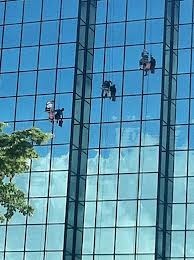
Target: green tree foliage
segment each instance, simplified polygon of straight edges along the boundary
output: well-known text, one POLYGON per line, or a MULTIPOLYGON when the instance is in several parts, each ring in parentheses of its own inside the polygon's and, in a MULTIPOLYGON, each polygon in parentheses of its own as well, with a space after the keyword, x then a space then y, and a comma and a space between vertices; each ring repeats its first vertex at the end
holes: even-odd
POLYGON ((52 136, 49 134, 43 133, 40 129, 36 128, 27 129, 27 130, 13 132, 12 134, 8 134, 3 132, 3 128, 5 127, 5 123, 0 123, 0 203, 1 207, 0 212, 0 222, 11 219, 15 212, 18 212, 22 214, 31 216, 34 210, 28 203, 25 195, 23 191, 18 188, 14 182, 14 177, 29 170, 30 160, 33 159, 38 158, 38 155, 33 146, 35 144, 39 145, 49 140, 52 136))

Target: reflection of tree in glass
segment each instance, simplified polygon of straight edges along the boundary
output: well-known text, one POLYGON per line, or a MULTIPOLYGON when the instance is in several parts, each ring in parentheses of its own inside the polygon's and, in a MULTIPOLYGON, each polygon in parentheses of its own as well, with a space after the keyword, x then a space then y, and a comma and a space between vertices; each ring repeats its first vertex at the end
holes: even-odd
POLYGON ((5 219, 10 220, 14 213, 18 211, 24 215, 29 215, 29 216, 33 214, 33 209, 26 201, 24 192, 17 187, 14 183, 14 177, 24 172, 28 171, 29 167, 29 160, 39 157, 33 146, 33 144, 39 145, 44 142, 48 140, 51 136, 42 132, 42 131, 36 128, 13 132, 12 134, 3 133, 4 124, 0 123, 0 203, 4 211, 0 215, 0 221, 4 221, 5 219))

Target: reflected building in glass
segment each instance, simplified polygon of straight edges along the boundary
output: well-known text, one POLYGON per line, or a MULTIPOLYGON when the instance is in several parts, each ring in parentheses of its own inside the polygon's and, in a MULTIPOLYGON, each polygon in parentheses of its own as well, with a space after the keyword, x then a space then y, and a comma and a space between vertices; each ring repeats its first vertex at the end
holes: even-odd
POLYGON ((194 44, 194 0, 188 0, 61 0, 9 0, 0 2, 0 112, 0 120, 9 123, 8 132, 36 126, 44 131, 53 133, 54 137, 49 143, 36 147, 40 158, 31 162, 30 171, 19 176, 14 181, 26 192, 28 201, 35 207, 34 217, 25 218, 17 213, 8 224, 0 224, 0 260, 133 260, 194 259, 194 165, 194 98, 193 56, 194 44), (64 107, 64 122, 63 127, 50 123, 45 108, 46 101, 54 100, 56 109, 64 107), (147 77, 139 67, 139 61, 144 48, 156 59, 156 69, 154 74, 149 72, 147 77), (102 97, 102 83, 106 80, 111 80, 116 86, 116 101, 102 97))

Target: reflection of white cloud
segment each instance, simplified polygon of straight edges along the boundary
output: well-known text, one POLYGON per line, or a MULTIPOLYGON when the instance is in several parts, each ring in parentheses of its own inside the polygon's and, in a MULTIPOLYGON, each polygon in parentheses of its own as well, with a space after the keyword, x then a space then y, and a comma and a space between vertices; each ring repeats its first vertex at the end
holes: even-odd
POLYGON ((122 131, 121 142, 122 146, 137 145, 139 144, 139 139, 140 135, 139 132, 139 128, 135 128, 123 127, 122 131))
MULTIPOLYGON (((113 173, 117 179, 118 168, 119 150, 117 149, 107 149, 107 152, 99 154, 98 150, 94 151, 93 157, 88 157, 88 163, 87 172, 90 176, 98 173, 98 162, 99 164, 100 174, 108 174, 113 173)), ((116 210, 113 204, 116 197, 116 193, 112 187, 116 187, 116 183, 110 175, 104 181, 104 193, 111 194, 110 200, 113 200, 112 204, 99 210, 98 219, 97 219, 99 227, 107 226, 106 225, 108 219, 110 226, 114 227, 115 223, 114 218, 116 210)), ((134 227, 136 223, 137 208, 136 200, 131 201, 118 201, 118 212, 117 227, 134 227)), ((131 177, 130 173, 134 173, 138 172, 138 168, 139 148, 121 148, 119 171, 131 177)), ((142 157, 141 161, 142 165, 141 170, 145 172, 153 171, 157 171, 158 150, 153 150, 156 148, 147 148, 147 147, 142 150, 141 158, 142 157)), ((146 228, 147 232, 142 230, 139 235, 139 241, 140 253, 142 252, 153 253, 154 238, 155 236, 154 229, 146 228)), ((144 226, 149 225, 155 225, 156 219, 155 213, 153 210, 157 205, 141 204, 141 217, 139 217, 139 224, 144 226)), ((64 154, 60 156, 52 158, 52 170, 63 170, 68 168, 69 160, 69 154, 64 154)), ((50 156, 49 152, 45 157, 41 157, 33 162, 33 170, 36 171, 40 170, 44 171, 49 170, 50 156)), ((137 129, 127 129, 127 127, 122 136, 124 143, 137 142, 139 139, 139 135, 137 129)), ((187 158, 186 153, 178 154, 176 165, 177 169, 181 169, 182 172, 185 172, 187 158)), ((143 144, 154 144, 158 142, 158 138, 150 134, 145 134, 142 139, 143 144)), ((34 194, 44 186, 48 185, 43 176, 35 181, 34 194)), ((85 238, 84 243, 88 245, 87 250, 88 253, 92 252, 92 248, 88 248, 93 246, 92 240, 93 232, 90 232, 85 238)), ((97 182, 88 182, 87 190, 91 193, 97 194, 97 182)), ((194 157, 194 152, 190 152, 190 160, 189 166, 191 171, 194 172, 194 167, 193 163, 194 157)), ((150 185, 154 184, 150 181, 144 182, 140 189, 149 191, 150 185)), ((135 236, 121 238, 133 245, 134 243, 135 236)), ((182 252, 180 247, 178 249, 178 242, 181 248, 179 241, 175 242, 174 250, 177 251, 180 256, 182 252)), ((87 215, 91 215, 95 213, 94 209, 91 206, 91 210, 87 208, 87 215)), ((60 177, 55 179, 55 184, 57 188, 58 182, 61 186, 62 179, 60 177)), ((188 253, 190 256, 194 253, 189 245, 190 242, 188 240, 188 253)), ((104 242, 106 241, 99 239, 97 242, 99 249, 104 242)), ((107 199, 107 196, 103 195, 101 199, 107 199)), ((106 253, 107 244, 104 248, 104 253, 106 253)), ((39 219, 43 218, 40 212, 39 219)), ((140 203, 138 206, 138 211, 140 208, 140 203)), ((175 188, 179 189, 179 185, 175 188)), ((177 193, 181 193, 177 189, 177 193)), ((98 191, 100 195, 100 188, 98 191)))
POLYGON ((38 159, 34 159, 32 163, 32 171, 39 171, 37 170, 47 171, 49 170, 50 154, 49 152, 47 155, 43 157, 39 157, 38 159))
MULTIPOLYGON (((54 170, 66 170, 68 169, 69 159, 69 154, 65 154, 58 157, 52 157, 51 160, 51 169, 54 170)), ((48 171, 50 167, 50 153, 49 153, 44 157, 39 157, 38 159, 34 160, 33 159, 32 170, 35 171, 48 171)))
POLYGON ((118 117, 114 115, 113 115, 111 119, 111 121, 117 121, 118 119, 118 117))

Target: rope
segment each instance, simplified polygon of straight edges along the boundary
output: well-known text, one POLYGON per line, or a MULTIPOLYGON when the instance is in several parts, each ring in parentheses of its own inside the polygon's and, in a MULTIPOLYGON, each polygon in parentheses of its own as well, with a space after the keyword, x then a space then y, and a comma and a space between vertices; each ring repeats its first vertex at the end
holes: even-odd
MULTIPOLYGON (((58 90, 59 94, 58 103, 58 109, 60 109, 61 103, 61 77, 62 69, 60 69, 60 72, 58 76, 58 82, 60 83, 59 86, 58 90)), ((60 24, 61 28, 60 26, 60 32, 63 32, 63 23, 64 22, 60 21, 61 25, 60 24)), ((60 51, 59 56, 59 61, 63 60, 62 59, 62 51, 60 51)))
MULTIPOLYGON (((139 207, 139 213, 137 222, 137 226, 141 225, 140 224, 141 211, 142 205, 141 206, 142 197, 143 181, 144 177, 144 173, 140 173, 140 181, 139 196, 140 206, 139 204, 140 209, 139 207)), ((146 129, 147 123, 145 120, 145 126, 143 136, 144 143, 145 141, 146 133, 146 129)), ((147 82, 146 87, 146 92, 148 92, 149 83, 150 75, 148 74, 147 82)), ((146 100, 146 107, 145 116, 147 116, 148 106, 148 100, 146 100)), ((138 249, 137 251, 139 251, 139 237, 140 239, 139 233, 138 231, 137 237, 138 245, 137 249, 138 249)), ((143 152, 142 159, 142 166, 144 166, 145 156, 144 158, 144 154, 143 152)))

